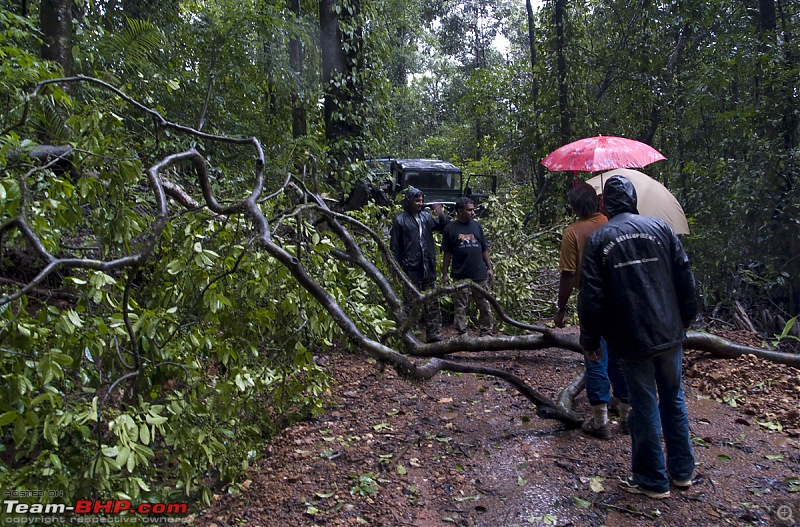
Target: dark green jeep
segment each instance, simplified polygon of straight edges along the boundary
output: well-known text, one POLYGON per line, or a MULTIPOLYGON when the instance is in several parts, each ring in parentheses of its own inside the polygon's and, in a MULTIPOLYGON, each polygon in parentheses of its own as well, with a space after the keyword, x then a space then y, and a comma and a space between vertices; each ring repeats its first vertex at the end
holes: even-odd
POLYGON ((464 185, 462 171, 454 165, 448 162, 434 159, 393 159, 390 165, 390 172, 392 183, 391 192, 395 195, 403 191, 409 186, 416 187, 424 193, 426 204, 435 203, 441 203, 448 206, 453 206, 459 197, 466 196, 479 203, 495 193, 497 181, 496 176, 472 175, 464 185), (479 184, 481 188, 472 189, 473 184, 479 184))

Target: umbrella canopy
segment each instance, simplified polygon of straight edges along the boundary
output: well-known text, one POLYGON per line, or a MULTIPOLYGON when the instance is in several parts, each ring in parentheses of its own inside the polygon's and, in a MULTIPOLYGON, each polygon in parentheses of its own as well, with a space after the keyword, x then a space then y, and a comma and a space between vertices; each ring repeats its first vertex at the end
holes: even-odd
POLYGON ((593 172, 610 169, 643 167, 660 160, 666 159, 661 153, 645 143, 625 138, 610 136, 599 136, 578 140, 558 148, 552 152, 541 161, 550 171, 580 171, 593 172))
POLYGON ((636 190, 637 198, 637 207, 640 214, 659 217, 667 222, 676 234, 690 234, 689 227, 683 210, 679 202, 669 190, 663 185, 649 176, 637 170, 623 169, 617 169, 602 173, 586 181, 593 186, 598 194, 602 194, 602 187, 609 178, 615 175, 621 175, 630 180, 636 190))

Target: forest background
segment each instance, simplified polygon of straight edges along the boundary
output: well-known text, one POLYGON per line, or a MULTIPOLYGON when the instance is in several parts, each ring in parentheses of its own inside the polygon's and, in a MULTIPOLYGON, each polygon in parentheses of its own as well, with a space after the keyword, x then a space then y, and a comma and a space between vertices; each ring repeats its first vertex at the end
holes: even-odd
POLYGON ((570 217, 564 198, 574 176, 546 171, 539 161, 551 150, 574 139, 601 134, 634 138, 652 145, 668 158, 645 169, 672 190, 684 207, 693 233, 683 241, 693 261, 703 308, 701 328, 736 326, 759 334, 775 349, 796 350, 800 304, 800 44, 800 4, 778 0, 636 2, 552 0, 539 5, 516 1, 422 2, 356 0, 284 1, 0 0, 0 233, 3 251, 0 278, 0 485, 4 489, 44 488, 79 497, 124 497, 141 501, 209 501, 214 490, 233 485, 271 437, 285 425, 322 411, 329 380, 313 359, 331 345, 357 348, 414 374, 443 362, 411 363, 396 350, 419 356, 420 344, 405 334, 397 293, 403 282, 385 251, 386 227, 399 206, 370 205, 344 213, 342 203, 371 175, 362 161, 369 156, 432 157, 454 162, 469 174, 497 174, 501 185, 483 220, 492 238, 497 279, 492 291, 507 313, 505 333, 521 335, 525 329, 508 321, 550 320, 555 292, 559 233, 570 217))

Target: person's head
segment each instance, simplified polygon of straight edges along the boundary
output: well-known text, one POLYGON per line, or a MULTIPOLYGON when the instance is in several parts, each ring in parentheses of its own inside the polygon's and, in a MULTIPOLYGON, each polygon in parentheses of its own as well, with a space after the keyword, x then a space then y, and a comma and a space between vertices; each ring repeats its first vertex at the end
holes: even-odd
POLYGON ((457 199, 454 209, 456 214, 456 220, 467 224, 475 216, 475 206, 473 200, 467 197, 462 197, 457 199))
POLYGON ((597 193, 592 185, 584 182, 576 185, 571 189, 568 195, 568 202, 573 211, 581 218, 588 217, 598 211, 598 198, 597 193))
POLYGON ((424 195, 422 191, 410 185, 405 191, 404 208, 407 212, 415 214, 419 213, 424 208, 424 195))
POLYGON ((610 178, 605 182, 604 189, 604 203, 609 219, 621 213, 629 212, 630 213, 638 214, 637 203, 637 196, 636 191, 632 183, 625 176, 615 175, 610 178))

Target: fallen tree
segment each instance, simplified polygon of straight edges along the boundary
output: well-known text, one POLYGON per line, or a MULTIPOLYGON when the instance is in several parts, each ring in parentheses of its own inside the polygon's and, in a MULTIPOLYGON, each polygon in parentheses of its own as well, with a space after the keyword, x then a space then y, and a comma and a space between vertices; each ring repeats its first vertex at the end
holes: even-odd
MULTIPOLYGON (((67 238, 45 238, 36 211, 32 210, 28 180, 38 171, 49 169, 54 159, 42 157, 43 166, 31 168, 17 179, 21 197, 16 212, 0 224, 2 246, 25 246, 44 263, 33 278, 18 286, 15 281, 4 281, 0 311, 30 295, 40 298, 45 280, 55 273, 72 277, 73 284, 87 284, 75 271, 95 271, 88 291, 69 309, 56 315, 70 320, 72 329, 83 326, 78 310, 92 310, 92 301, 102 299, 109 285, 124 279, 124 297, 107 303, 118 308, 97 332, 108 336, 108 325, 118 329, 107 341, 116 349, 113 355, 100 361, 87 352, 65 353, 42 359, 36 368, 64 378, 63 368, 77 360, 96 367, 98 381, 91 406, 71 422, 94 423, 91 435, 96 442, 91 478, 103 468, 135 467, 156 455, 149 447, 157 432, 168 438, 170 430, 163 428, 164 408, 141 407, 121 422, 103 411, 123 399, 133 406, 146 388, 155 401, 170 400, 161 391, 177 382, 174 377, 153 388, 163 371, 188 374, 200 361, 189 353, 199 344, 187 344, 182 351, 185 363, 158 355, 154 350, 165 348, 184 327, 214 326, 207 320, 160 320, 140 286, 144 277, 161 261, 160 246, 180 235, 177 222, 191 214, 207 214, 210 228, 235 224, 239 238, 225 243, 230 249, 226 270, 197 286, 196 302, 207 302, 212 315, 224 309, 226 297, 214 287, 239 271, 248 257, 260 252, 288 272, 295 283, 321 307, 350 346, 391 367, 411 381, 426 381, 441 372, 484 374, 502 379, 537 407, 539 416, 577 427, 583 420, 571 411, 569 402, 582 387, 580 380, 565 388, 559 401, 547 398, 511 372, 471 364, 469 355, 491 351, 561 349, 582 353, 577 337, 513 319, 489 292, 469 281, 421 292, 412 285, 392 256, 381 235, 353 216, 330 210, 320 192, 312 157, 302 175, 289 173, 271 194, 265 191, 265 153, 257 137, 240 138, 212 135, 174 123, 102 80, 79 76, 39 82, 25 102, 29 105, 47 86, 69 83, 87 83, 122 100, 156 124, 157 130, 170 130, 191 138, 248 150, 253 159, 244 198, 219 197, 222 185, 211 176, 207 159, 194 147, 165 155, 146 169, 144 182, 134 174, 122 182, 143 206, 143 227, 134 240, 124 240, 117 251, 81 247, 93 256, 76 255, 77 250, 53 245, 67 238), (421 342, 411 330, 420 308, 429 299, 447 297, 463 287, 489 299, 500 321, 521 334, 476 338, 463 337, 430 344, 421 342), (364 278, 365 288, 378 298, 392 325, 380 333, 360 319, 361 313, 338 298, 318 267, 334 263, 364 278), (412 312, 404 313, 398 287, 414 298, 412 312), (264 207, 280 200, 285 204, 269 219, 264 207), (112 448, 106 424, 121 440, 112 448), (322 250, 322 258, 313 260, 304 256, 322 250), (192 177, 179 182, 171 179, 175 174, 192 177), (161 337, 164 324, 171 328, 161 337)), ((729 358, 749 354, 787 365, 800 366, 800 357, 737 345, 713 335, 690 332, 684 346, 729 358)), ((256 383, 251 372, 230 374, 231 386, 244 392, 256 383)), ((201 240, 185 242, 192 260, 219 256, 204 249, 201 240)), ((7 410, 0 423, 24 428, 17 410, 7 410)), ((165 265, 163 273, 177 276, 185 264, 178 258, 165 265)), ((229 368, 225 358, 211 357, 205 369, 229 368)), ((57 445, 56 417, 43 434, 57 445)), ((170 411, 179 416, 181 396, 171 399, 170 411)), ((209 327, 206 334, 225 334, 225 326, 209 327)), ((28 329, 21 325, 14 328, 20 339, 28 329)), ((211 231, 195 237, 200 240, 220 233, 211 231)), ((309 322, 308 318, 293 331, 299 334, 309 322)), ((72 232, 73 236, 87 238, 86 232, 72 232)), ((278 303, 288 298, 266 299, 278 303)), ((267 346, 266 340, 255 347, 267 346)))

